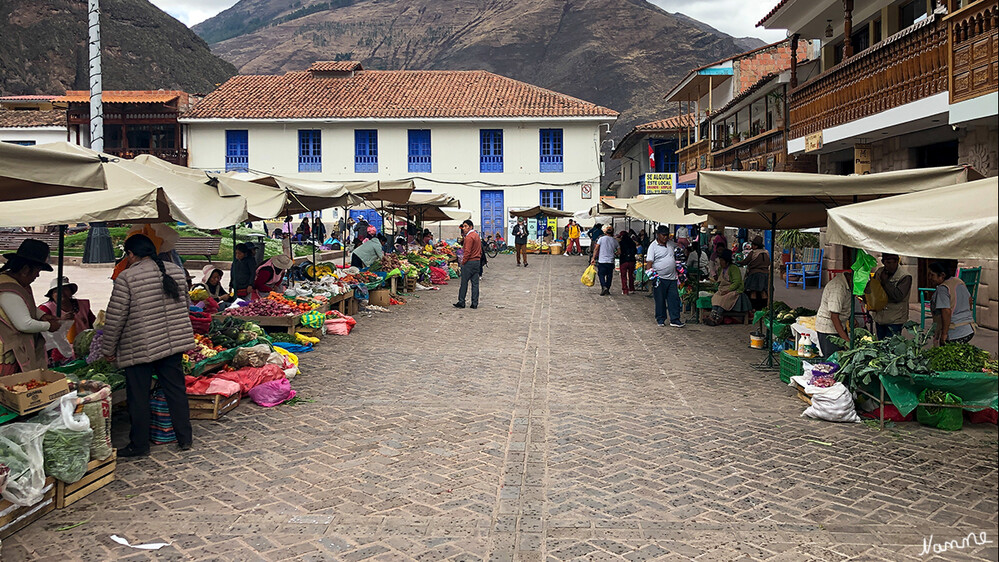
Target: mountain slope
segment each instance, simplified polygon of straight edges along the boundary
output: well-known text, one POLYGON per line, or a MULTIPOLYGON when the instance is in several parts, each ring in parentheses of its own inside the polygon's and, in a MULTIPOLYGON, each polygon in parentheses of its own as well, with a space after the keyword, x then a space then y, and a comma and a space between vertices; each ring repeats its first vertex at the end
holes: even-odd
MULTIPOLYGON (((212 54, 204 41, 181 23, 144 0, 101 0, 103 85, 105 89, 180 89, 193 93, 205 93, 237 72, 234 66, 212 54)), ((60 94, 69 89, 88 89, 87 0, 4 0, 0 5, 0 95, 27 94, 60 94)))
POLYGON ((662 100, 667 90, 691 69, 745 50, 731 37, 706 26, 696 26, 643 0, 392 0, 336 0, 332 1, 244 0, 193 29, 211 41, 213 51, 236 65, 242 73, 270 74, 303 69, 314 60, 359 60, 369 69, 483 69, 587 100, 623 112, 614 130, 618 137, 636 123, 652 120, 672 111, 662 100))

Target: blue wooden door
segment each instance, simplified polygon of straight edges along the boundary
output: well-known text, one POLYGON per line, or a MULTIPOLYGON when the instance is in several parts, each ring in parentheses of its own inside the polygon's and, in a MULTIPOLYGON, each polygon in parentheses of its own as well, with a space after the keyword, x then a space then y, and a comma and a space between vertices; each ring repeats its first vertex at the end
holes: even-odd
POLYGON ((383 233, 382 224, 382 218, 377 210, 369 209, 364 210, 351 210, 350 215, 356 222, 359 218, 363 218, 369 225, 375 226, 379 233, 383 233))
POLYGON ((505 236, 504 194, 503 190, 483 190, 481 193, 481 221, 479 231, 484 239, 487 235, 491 235, 495 238, 498 234, 505 236))

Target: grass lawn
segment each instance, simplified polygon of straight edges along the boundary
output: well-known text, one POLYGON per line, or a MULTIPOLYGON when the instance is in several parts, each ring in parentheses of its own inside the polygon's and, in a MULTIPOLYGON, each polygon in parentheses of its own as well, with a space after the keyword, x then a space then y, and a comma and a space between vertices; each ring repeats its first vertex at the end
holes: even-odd
MULTIPOLYGON (((221 230, 216 234, 212 234, 208 231, 185 226, 173 226, 181 237, 203 237, 218 236, 222 238, 218 256, 211 257, 216 261, 231 261, 233 257, 233 242, 231 229, 221 230)), ((88 233, 86 231, 65 236, 65 255, 70 256, 82 256, 88 233)), ((116 255, 120 255, 122 246, 126 235, 131 227, 124 226, 109 228, 116 255)), ((258 236, 263 236, 263 231, 241 227, 237 231, 237 243, 248 241, 256 242, 258 236)), ((282 252, 282 245, 280 240, 265 238, 265 253, 268 257, 282 252)), ((295 256, 312 256, 312 245, 294 245, 295 256)), ((180 256, 185 259, 203 260, 205 256, 180 256)))

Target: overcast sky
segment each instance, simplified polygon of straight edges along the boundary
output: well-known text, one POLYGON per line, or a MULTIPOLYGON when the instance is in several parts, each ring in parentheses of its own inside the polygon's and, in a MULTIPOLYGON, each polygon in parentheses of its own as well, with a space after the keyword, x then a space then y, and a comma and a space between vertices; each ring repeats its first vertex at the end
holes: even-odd
MULTIPOLYGON (((724 32, 737 37, 754 36, 769 42, 780 40, 786 35, 783 31, 769 31, 754 26, 776 4, 777 0, 654 0, 653 3, 670 12, 680 12, 706 23, 724 32)), ((150 0, 156 5, 182 22, 190 26, 205 20, 234 4, 237 0, 150 0)))

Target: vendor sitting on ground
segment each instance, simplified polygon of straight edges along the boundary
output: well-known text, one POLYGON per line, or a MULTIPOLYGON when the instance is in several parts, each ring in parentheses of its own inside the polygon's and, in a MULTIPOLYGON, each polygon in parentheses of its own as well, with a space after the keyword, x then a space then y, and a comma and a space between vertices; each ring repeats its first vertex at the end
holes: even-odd
POLYGON ((718 272, 715 279, 719 284, 719 289, 711 298, 712 309, 711 316, 705 321, 705 325, 714 326, 723 324, 723 315, 727 312, 747 312, 752 307, 744 292, 744 287, 740 269, 732 263, 732 251, 727 249, 721 249, 718 254, 718 272))
MULTIPOLYGON (((61 313, 57 315, 57 306, 58 276, 51 281, 49 292, 45 294, 49 300, 38 307, 43 316, 58 317, 63 320, 73 322, 66 335, 67 340, 72 343, 77 335, 88 329, 92 329, 96 318, 91 309, 89 300, 73 298, 78 290, 78 286, 67 278, 63 276, 61 313)), ((63 356, 58 349, 50 349, 49 358, 52 364, 60 364, 72 358, 63 356)))
POLYGON ((764 241, 762 236, 756 235, 751 242, 751 249, 745 254, 744 259, 738 264, 748 267, 745 283, 745 289, 752 305, 753 310, 762 310, 767 307, 768 299, 768 285, 771 257, 769 253, 764 247, 764 241))
POLYGON ((257 268, 253 284, 253 293, 252 297, 254 300, 265 297, 271 292, 283 292, 285 287, 284 284, 284 277, 287 270, 294 266, 294 261, 286 255, 279 254, 266 261, 257 268))
POLYGON ((369 226, 366 231, 367 239, 351 252, 351 265, 360 269, 368 268, 376 261, 381 260, 384 255, 382 243, 377 236, 377 229, 373 226, 369 226))
POLYGON ((818 338, 819 352, 822 357, 827 357, 842 348, 832 342, 829 337, 838 337, 845 340, 849 339, 847 328, 851 311, 851 300, 853 299, 852 286, 853 270, 848 270, 829 281, 823 289, 819 308, 817 312, 815 328, 818 338))
POLYGON ((974 336, 972 299, 965 283, 952 275, 955 268, 941 262, 934 262, 929 265, 927 279, 930 285, 936 289, 932 298, 932 308, 934 323, 934 346, 940 346, 949 343, 968 343, 974 336))
POLYGON ((229 299, 230 294, 222 285, 223 271, 212 265, 208 265, 203 268, 202 282, 198 286, 205 288, 211 298, 215 299, 216 301, 221 302, 229 299))

